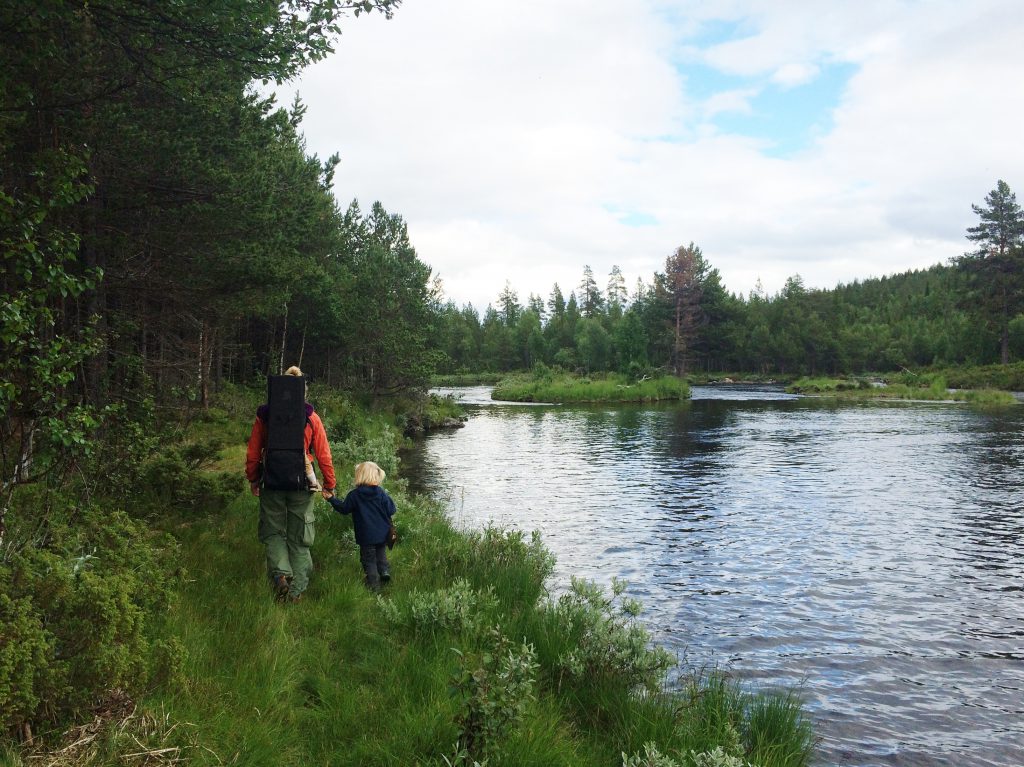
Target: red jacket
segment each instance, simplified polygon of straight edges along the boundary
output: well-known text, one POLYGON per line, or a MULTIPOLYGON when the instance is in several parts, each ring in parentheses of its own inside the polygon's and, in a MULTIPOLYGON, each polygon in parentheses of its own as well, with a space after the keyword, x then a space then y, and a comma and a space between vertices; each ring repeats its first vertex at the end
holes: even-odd
MULTIPOLYGON (((335 490, 336 481, 329 444, 323 423, 310 404, 306 405, 308 419, 305 428, 304 444, 308 455, 314 455, 322 475, 324 490, 335 490)), ((264 405, 257 409, 257 414, 248 443, 246 462, 246 476, 250 483, 257 483, 260 478, 260 468, 267 439, 266 406, 264 405)))

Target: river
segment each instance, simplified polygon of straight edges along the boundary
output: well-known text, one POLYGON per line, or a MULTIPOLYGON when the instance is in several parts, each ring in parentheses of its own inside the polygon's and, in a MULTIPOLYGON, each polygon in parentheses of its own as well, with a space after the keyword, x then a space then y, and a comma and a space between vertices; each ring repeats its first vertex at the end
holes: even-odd
POLYGON ((726 668, 749 688, 799 688, 820 736, 817 765, 935 765, 1019 767, 1024 764, 1024 407, 984 410, 958 404, 889 402, 838 403, 784 394, 780 388, 731 386, 693 388, 692 402, 669 406, 572 407, 491 403, 486 386, 456 390, 471 414, 465 429, 428 436, 407 457, 403 472, 413 485, 445 498, 454 522, 468 528, 494 524, 540 531, 558 561, 551 589, 558 591, 572 574, 605 583, 618 576, 645 606, 644 618, 656 641, 679 654, 687 666, 726 668))

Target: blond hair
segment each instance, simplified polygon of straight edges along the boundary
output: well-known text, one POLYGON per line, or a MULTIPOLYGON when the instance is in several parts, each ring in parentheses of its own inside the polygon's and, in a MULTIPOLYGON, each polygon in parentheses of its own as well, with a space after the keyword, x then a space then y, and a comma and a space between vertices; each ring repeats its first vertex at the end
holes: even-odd
POLYGON ((354 479, 356 486, 360 485, 377 486, 383 483, 386 473, 375 463, 370 461, 360 463, 355 466, 354 479))
POLYGON ((287 369, 284 373, 284 375, 302 377, 303 373, 299 367, 293 365, 287 369))

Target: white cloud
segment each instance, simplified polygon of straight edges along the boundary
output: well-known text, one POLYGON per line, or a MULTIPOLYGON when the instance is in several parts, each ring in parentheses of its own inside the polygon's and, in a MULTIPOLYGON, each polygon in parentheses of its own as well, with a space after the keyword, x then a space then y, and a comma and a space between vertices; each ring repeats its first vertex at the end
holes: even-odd
POLYGON ((820 68, 815 65, 804 63, 789 63, 781 66, 771 75, 771 81, 784 87, 793 87, 811 82, 820 72, 820 68))
POLYGON ((754 113, 750 101, 760 93, 759 89, 747 88, 722 91, 713 95, 705 100, 702 105, 704 118, 709 119, 724 113, 744 114, 748 115, 754 113))
POLYGON ((1024 184, 1024 154, 1018 149, 1024 104, 1014 85, 1024 72, 1018 51, 1024 19, 1016 1, 828 4, 810 9, 804 2, 636 2, 628 6, 606 0, 551 2, 440 0, 428 4, 409 1, 389 20, 363 17, 348 23, 335 55, 305 72, 298 87, 309 108, 304 127, 310 149, 322 155, 341 152, 335 187, 342 206, 357 196, 365 210, 374 199, 405 218, 420 256, 443 277, 449 297, 484 308, 509 280, 519 293, 547 295, 556 280, 567 294, 589 263, 601 284, 613 264, 622 266, 631 289, 638 275, 648 279, 674 247, 695 240, 732 290, 748 292, 759 275, 771 293, 798 271, 810 286, 832 287, 836 282, 932 265, 964 251, 971 202, 980 202, 998 178, 1024 184), (810 83, 823 66, 840 61, 857 65, 828 129, 812 147, 788 159, 770 158, 762 141, 713 129, 706 121, 721 113, 749 113, 756 88, 734 88, 700 100, 692 97, 679 57, 788 87, 810 83), (739 36, 695 52, 691 35, 710 19, 734 23, 739 36), (657 220, 653 226, 632 226, 611 211, 632 211, 657 220))

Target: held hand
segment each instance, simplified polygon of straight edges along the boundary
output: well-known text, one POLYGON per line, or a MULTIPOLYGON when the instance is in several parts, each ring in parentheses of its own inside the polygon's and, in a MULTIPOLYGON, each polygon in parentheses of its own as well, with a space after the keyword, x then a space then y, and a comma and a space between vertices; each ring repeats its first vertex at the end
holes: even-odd
POLYGON ((251 483, 251 491, 252 495, 258 497, 260 493, 259 483, 251 483))
POLYGON ((322 497, 326 500, 332 497, 333 497, 334 493, 331 491, 325 489, 321 491, 321 493, 322 497))

